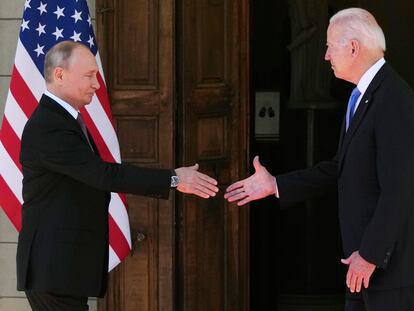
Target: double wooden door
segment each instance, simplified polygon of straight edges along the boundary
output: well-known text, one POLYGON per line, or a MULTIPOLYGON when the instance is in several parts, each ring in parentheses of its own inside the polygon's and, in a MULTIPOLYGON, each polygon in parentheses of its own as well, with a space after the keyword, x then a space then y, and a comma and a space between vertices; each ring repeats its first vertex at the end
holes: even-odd
POLYGON ((98 36, 116 128, 120 142, 123 161, 143 166, 169 168, 200 164, 200 169, 219 180, 221 191, 216 198, 205 200, 173 193, 168 201, 135 196, 127 196, 133 245, 133 250, 130 256, 110 274, 107 296, 98 303, 100 310, 128 311, 179 310, 197 311, 202 310, 248 310, 248 251, 249 217, 247 209, 227 204, 223 198, 223 191, 231 182, 244 176, 247 171, 249 78, 249 13, 247 0, 97 0, 97 22, 98 36))

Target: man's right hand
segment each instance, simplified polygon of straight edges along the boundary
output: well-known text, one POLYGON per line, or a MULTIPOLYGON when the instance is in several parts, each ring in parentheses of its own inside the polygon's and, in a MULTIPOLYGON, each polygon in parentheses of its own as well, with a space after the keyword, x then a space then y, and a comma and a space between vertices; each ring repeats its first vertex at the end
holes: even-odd
POLYGON ((199 165, 195 164, 194 166, 188 167, 182 167, 175 169, 175 171, 179 179, 177 190, 183 193, 194 194, 200 197, 205 198, 214 197, 218 191, 217 182, 216 180, 202 173, 198 172, 199 165))
POLYGON ((240 206, 248 203, 251 201, 260 199, 273 194, 277 194, 277 189, 276 178, 269 173, 265 167, 260 164, 258 155, 253 159, 253 164, 255 169, 255 173, 251 176, 243 180, 237 182, 231 185, 226 189, 226 193, 224 196, 224 198, 231 202, 237 201, 237 205, 240 206))

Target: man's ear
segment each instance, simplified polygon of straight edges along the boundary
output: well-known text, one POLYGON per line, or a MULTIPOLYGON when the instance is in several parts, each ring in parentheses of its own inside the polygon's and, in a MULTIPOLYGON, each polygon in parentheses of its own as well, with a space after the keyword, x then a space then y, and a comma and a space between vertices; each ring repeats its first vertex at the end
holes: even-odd
POLYGON ((360 52, 360 45, 359 41, 355 40, 351 40, 351 52, 352 56, 358 56, 360 52))
POLYGON ((54 78, 57 83, 60 84, 63 82, 63 75, 64 71, 62 67, 56 67, 54 70, 54 78))

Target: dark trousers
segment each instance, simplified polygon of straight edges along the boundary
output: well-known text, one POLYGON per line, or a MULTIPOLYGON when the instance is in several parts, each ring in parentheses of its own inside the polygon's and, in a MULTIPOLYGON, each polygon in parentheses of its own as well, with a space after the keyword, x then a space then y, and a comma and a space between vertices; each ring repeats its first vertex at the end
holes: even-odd
POLYGON ((414 311, 414 286, 396 289, 376 291, 374 290, 362 290, 361 293, 355 293, 353 294, 349 292, 346 293, 345 307, 345 311, 414 311))
POLYGON ((87 303, 88 297, 77 297, 73 296, 57 295, 49 293, 45 293, 33 291, 26 291, 25 293, 31 307, 33 311, 85 311, 90 310, 87 303))

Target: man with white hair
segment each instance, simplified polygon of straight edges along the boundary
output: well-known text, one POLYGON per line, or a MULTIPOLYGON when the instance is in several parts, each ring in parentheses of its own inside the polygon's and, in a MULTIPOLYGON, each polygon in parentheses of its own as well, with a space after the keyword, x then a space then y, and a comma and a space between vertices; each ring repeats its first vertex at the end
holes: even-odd
POLYGON ((350 97, 341 135, 337 154, 332 160, 319 163, 315 167, 274 177, 260 164, 257 156, 254 160, 255 174, 230 186, 225 196, 231 202, 236 201, 241 205, 273 194, 280 198, 281 205, 309 199, 337 188, 339 203, 339 217, 345 257, 342 262, 348 266, 346 281, 347 289, 345 311, 403 311, 414 310, 414 100, 414 92, 384 60, 385 44, 384 34, 373 16, 365 10, 358 8, 350 8, 339 12, 332 17, 327 32, 327 48, 325 58, 330 64, 336 77, 350 82, 356 85, 350 97))

